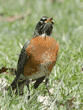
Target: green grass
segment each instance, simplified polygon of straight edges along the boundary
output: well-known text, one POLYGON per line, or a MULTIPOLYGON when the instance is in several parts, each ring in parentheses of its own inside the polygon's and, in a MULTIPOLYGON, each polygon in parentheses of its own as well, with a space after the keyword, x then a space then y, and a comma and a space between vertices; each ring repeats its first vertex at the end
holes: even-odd
MULTIPOLYGON (((43 95, 46 90, 46 96, 48 96, 48 94, 44 85, 45 84, 41 84, 37 90, 33 92, 33 88, 31 84, 30 86, 31 92, 31 98, 28 102, 27 99, 27 95, 26 97, 27 92, 27 88, 25 86, 25 94, 22 96, 17 96, 13 95, 13 97, 8 96, 7 92, 5 93, 1 93, 0 91, 0 109, 5 110, 11 110, 15 109, 24 110, 38 110, 42 109, 42 110, 46 109, 51 110, 49 109, 67 110, 65 109, 73 110, 77 110, 75 109, 82 110, 83 108, 83 72, 81 72, 81 66, 83 63, 83 4, 82 0, 62 0, 62 2, 59 0, 55 0, 54 4, 49 0, 48 1, 42 0, 43 1, 37 0, 32 0, 34 1, 26 0, 15 0, 7 1, 9 0, 1 1, 0 2, 1 6, 0 7, 0 14, 3 14, 2 18, 10 16, 20 15, 24 13, 29 13, 29 15, 25 16, 24 19, 14 20, 13 22, 5 21, 1 21, 0 19, 0 68, 3 66, 8 67, 12 67, 16 68, 17 64, 18 58, 17 54, 20 53, 21 49, 19 43, 23 44, 22 45, 33 36, 33 32, 36 25, 40 18, 44 15, 48 16, 49 17, 53 17, 55 23, 54 26, 53 30, 52 37, 56 39, 56 40, 59 44, 59 53, 56 65, 53 69, 51 74, 50 77, 49 87, 54 89, 54 94, 50 97, 52 97, 54 101, 53 102, 49 100, 49 102, 50 106, 42 104, 44 103, 42 102, 38 102, 37 100, 37 96, 41 95, 43 96, 43 95), (70 100, 73 104, 68 105, 70 100), (74 100, 72 102, 71 100, 74 96, 74 100), (39 91, 38 95, 37 94, 39 91)), ((8 83, 11 83, 14 78, 12 76, 4 75, 1 74, 0 77, 2 77, 6 78, 8 83)))

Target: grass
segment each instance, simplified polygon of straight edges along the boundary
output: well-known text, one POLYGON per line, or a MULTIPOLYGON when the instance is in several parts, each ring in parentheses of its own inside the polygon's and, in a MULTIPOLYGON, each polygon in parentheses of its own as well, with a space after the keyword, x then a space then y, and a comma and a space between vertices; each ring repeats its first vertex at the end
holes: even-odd
MULTIPOLYGON (((41 84, 37 90, 33 92, 33 88, 31 84, 30 86, 31 94, 31 98, 28 102, 27 99, 27 89, 25 86, 25 94, 22 96, 15 96, 13 93, 13 97, 8 96, 7 92, 0 92, 0 109, 5 110, 17 109, 20 110, 30 110, 28 109, 35 110, 40 110, 48 109, 48 110, 52 109, 57 110, 55 109, 62 110, 68 110, 66 109, 72 110, 76 109, 81 110, 83 109, 83 73, 81 70, 81 66, 83 63, 83 4, 82 0, 55 0, 53 4, 51 0, 46 1, 44 0, 40 1, 38 0, 32 1, 28 0, 20 0, 22 1, 16 0, 12 0, 10 1, 6 0, 4 1, 0 1, 1 6, 0 7, 0 14, 3 15, 3 20, 0 19, 0 69, 2 66, 9 67, 15 67, 16 69, 18 58, 17 54, 20 53, 21 49, 19 43, 23 44, 22 45, 33 36, 33 32, 36 25, 40 18, 44 15, 48 16, 49 17, 53 17, 55 23, 52 35, 52 37, 56 39, 56 40, 59 44, 59 53, 56 65, 53 69, 51 74, 50 77, 49 87, 54 89, 54 91, 51 97, 52 97, 54 101, 53 102, 49 100, 43 99, 46 101, 44 102, 49 101, 46 105, 42 102, 38 101, 38 97, 40 96, 44 97, 43 95, 46 90, 46 92, 45 96, 48 96, 48 94, 44 85, 45 84, 41 84), (18 20, 14 19, 14 21, 12 22, 5 20, 7 19, 4 20, 5 17, 13 17, 16 15, 21 15, 25 13, 28 13, 28 15, 18 20)), ((11 83, 14 78, 12 76, 1 74, 0 77, 1 79, 2 77, 6 78, 8 83, 11 83)))

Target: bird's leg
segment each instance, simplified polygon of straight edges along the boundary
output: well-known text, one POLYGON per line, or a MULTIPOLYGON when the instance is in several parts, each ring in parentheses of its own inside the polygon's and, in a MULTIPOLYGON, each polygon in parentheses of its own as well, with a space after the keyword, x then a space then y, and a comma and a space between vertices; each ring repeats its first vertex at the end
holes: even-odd
POLYGON ((24 93, 24 87, 26 79, 25 78, 23 74, 21 74, 18 79, 17 81, 17 85, 15 94, 18 95, 16 94, 23 95, 24 93))
POLYGON ((38 89, 39 84, 41 84, 45 77, 44 75, 43 77, 39 77, 41 78, 36 79, 36 81, 34 85, 35 90, 37 87, 38 89))
POLYGON ((48 86, 49 78, 47 76, 45 79, 45 85, 49 95, 50 99, 53 101, 51 97, 51 95, 48 88, 49 84, 48 86))
POLYGON ((30 94, 29 83, 30 82, 28 78, 27 78, 25 83, 27 86, 29 93, 28 92, 29 96, 28 94, 28 99, 30 99, 30 94))

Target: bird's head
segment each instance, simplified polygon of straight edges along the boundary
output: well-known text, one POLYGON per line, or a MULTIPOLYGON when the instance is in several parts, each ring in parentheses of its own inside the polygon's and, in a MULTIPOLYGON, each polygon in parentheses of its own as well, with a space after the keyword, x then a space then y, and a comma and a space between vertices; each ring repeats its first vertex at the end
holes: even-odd
POLYGON ((50 36, 52 32, 54 22, 52 16, 51 18, 46 16, 43 16, 39 21, 36 26, 35 29, 34 33, 34 37, 40 35, 50 36))

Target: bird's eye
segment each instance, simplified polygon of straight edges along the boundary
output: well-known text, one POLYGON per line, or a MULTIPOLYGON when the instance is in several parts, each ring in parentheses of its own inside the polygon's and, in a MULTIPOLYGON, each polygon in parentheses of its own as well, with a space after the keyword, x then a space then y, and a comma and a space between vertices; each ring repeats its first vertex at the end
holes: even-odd
POLYGON ((46 23, 44 22, 48 19, 44 18, 41 18, 39 22, 41 24, 46 23))
POLYGON ((41 20, 38 22, 42 24, 44 22, 41 20))

